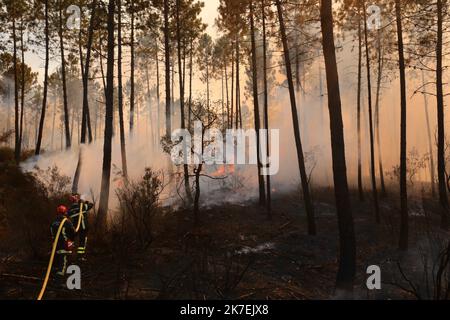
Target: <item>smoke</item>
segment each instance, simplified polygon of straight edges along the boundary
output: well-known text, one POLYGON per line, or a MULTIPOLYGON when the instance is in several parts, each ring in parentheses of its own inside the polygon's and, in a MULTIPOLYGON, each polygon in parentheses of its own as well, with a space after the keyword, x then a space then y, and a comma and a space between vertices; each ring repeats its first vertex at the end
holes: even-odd
MULTIPOLYGON (((304 85, 305 92, 297 92, 297 104, 303 149, 305 155, 307 171, 311 174, 312 187, 331 186, 333 181, 328 107, 327 102, 325 75, 322 56, 318 56, 306 72, 304 85)), ((272 88, 269 103, 269 121, 271 129, 280 129, 280 169, 277 175, 271 177, 273 192, 287 192, 299 189, 299 173, 292 124, 290 101, 283 74, 279 73, 275 76, 280 84, 272 88)), ((351 51, 351 45, 343 45, 343 50, 338 53, 340 85, 347 166, 347 173, 351 187, 355 187, 357 182, 358 155, 357 151, 356 68, 356 52, 351 51)), ((168 183, 169 156, 163 152, 159 144, 154 146, 152 134, 158 129, 150 127, 159 120, 163 129, 163 106, 158 117, 153 113, 151 118, 146 110, 150 104, 143 106, 136 122, 136 128, 133 134, 128 134, 126 138, 129 177, 137 180, 148 166, 163 172, 168 183)), ((380 99, 380 140, 381 150, 376 147, 376 165, 378 178, 378 155, 381 151, 386 181, 391 181, 386 173, 399 163, 400 103, 398 81, 396 77, 397 70, 390 70, 392 81, 383 81, 380 99)), ((254 200, 258 195, 257 165, 241 165, 236 167, 226 166, 224 174, 228 178, 216 180, 201 178, 201 201, 205 206, 222 202, 243 203, 254 200)), ((428 142, 425 118, 424 98, 422 94, 413 94, 415 89, 420 86, 422 81, 416 72, 410 71, 407 78, 408 125, 407 130, 408 150, 417 149, 420 155, 428 152, 428 142)), ((100 189, 103 154, 103 140, 99 139, 83 147, 83 166, 80 178, 79 192, 88 195, 92 193, 98 198, 100 189)), ((23 170, 32 171, 35 165, 44 168, 55 165, 67 176, 73 177, 78 159, 79 145, 69 150, 47 152, 38 158, 33 158, 22 164, 23 170)), ((363 81, 362 110, 362 165, 364 185, 366 189, 370 188, 370 153, 367 96, 367 84, 363 81)), ((111 188, 111 203, 116 204, 115 189, 121 185, 120 179, 114 179, 115 174, 121 167, 120 142, 117 134, 113 141, 113 152, 112 156, 113 170, 111 188)), ((428 98, 428 108, 433 144, 435 144, 436 112, 435 100, 431 94, 428 98)), ((176 179, 168 188, 164 196, 166 204, 179 204, 176 179)), ((250 116, 243 125, 247 128, 253 127, 252 116, 252 101, 251 97, 243 100, 243 111, 250 116)), ((421 169, 416 177, 417 181, 430 181, 429 168, 421 169)), ((211 85, 213 95, 217 97, 221 95, 220 79, 211 85)), ((210 174, 223 169, 218 166, 206 166, 205 173, 210 174)), ((194 92, 202 91, 204 85, 196 82, 194 92)), ((173 128, 177 128, 179 115, 175 111, 173 128)), ((49 143, 48 118, 44 144, 49 143)), ((377 91, 372 88, 373 102, 377 91)), ((99 123, 104 122, 100 112, 99 123)), ((373 83, 377 83, 373 74, 373 83)), ((101 132, 101 124, 97 131, 101 132)), ((172 170, 176 173, 180 168, 172 170)), ((375 113, 375 102, 373 107, 375 113)))

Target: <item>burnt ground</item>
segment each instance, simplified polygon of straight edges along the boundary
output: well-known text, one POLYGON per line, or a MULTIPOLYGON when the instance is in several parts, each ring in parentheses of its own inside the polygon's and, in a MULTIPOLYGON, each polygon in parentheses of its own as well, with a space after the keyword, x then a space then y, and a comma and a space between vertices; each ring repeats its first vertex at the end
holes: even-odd
MULTIPOLYGON (((132 250, 132 245, 113 240, 109 246, 101 246, 93 242, 88 249, 87 261, 80 262, 74 256, 72 262, 80 265, 82 272, 82 290, 72 291, 57 288, 51 282, 44 299, 298 299, 324 299, 343 298, 335 295, 334 288, 337 269, 338 241, 337 221, 333 203, 333 190, 319 190, 314 192, 318 236, 307 236, 304 209, 296 194, 278 195, 273 201, 273 219, 269 220, 264 210, 254 204, 221 206, 201 211, 201 227, 194 229, 190 212, 179 211, 166 214, 155 222, 154 240, 146 250, 132 250)), ((406 299, 433 298, 433 280, 424 270, 429 270, 434 261, 431 247, 448 239, 448 234, 437 231, 438 217, 434 212, 437 206, 432 200, 410 200, 411 250, 407 254, 397 251, 398 233, 398 211, 395 199, 385 198, 381 200, 382 223, 376 225, 370 199, 361 204, 357 199, 352 199, 357 241, 357 270, 354 299, 406 299), (366 286, 366 270, 368 265, 380 265, 382 272, 382 290, 369 291, 366 286)), ((0 254, 0 299, 35 299, 40 289, 48 258, 45 252, 38 258, 26 258, 14 252, 0 254)))

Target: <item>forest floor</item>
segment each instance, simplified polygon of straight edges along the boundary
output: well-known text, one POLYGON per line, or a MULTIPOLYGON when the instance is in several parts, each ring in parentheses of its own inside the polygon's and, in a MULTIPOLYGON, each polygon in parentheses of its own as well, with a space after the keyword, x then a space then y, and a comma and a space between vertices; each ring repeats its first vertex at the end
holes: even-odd
MULTIPOLYGON (((336 215, 333 204, 333 191, 328 189, 314 191, 318 236, 307 236, 305 212, 297 194, 276 195, 273 201, 273 218, 269 221, 265 210, 253 204, 218 206, 201 212, 201 226, 194 230, 190 212, 183 211, 173 212, 160 219, 154 232, 154 240, 146 250, 142 251, 113 248, 103 249, 92 244, 88 249, 87 260, 82 262, 73 257, 72 262, 81 266, 82 289, 72 291, 59 289, 50 283, 44 299, 285 299, 330 299, 341 298, 334 293, 339 240, 336 215), (122 252, 119 259, 118 251, 122 252)), ((433 256, 427 246, 437 241, 435 235, 439 234, 440 246, 449 233, 429 232, 439 217, 433 213, 436 204, 429 201, 410 201, 410 226, 411 248, 408 253, 401 253, 396 249, 398 240, 397 223, 398 210, 393 199, 385 198, 381 200, 382 223, 376 225, 370 199, 362 203, 352 198, 357 244, 357 264, 354 299, 416 299, 418 294, 425 298, 433 292, 432 276, 428 276, 427 257, 433 256), (371 291, 366 288, 366 270, 368 265, 377 265, 381 267, 382 289, 371 291)), ((0 299, 35 299, 40 289, 48 258, 44 253, 39 259, 20 258, 17 254, 3 252, 0 256, 0 299)))

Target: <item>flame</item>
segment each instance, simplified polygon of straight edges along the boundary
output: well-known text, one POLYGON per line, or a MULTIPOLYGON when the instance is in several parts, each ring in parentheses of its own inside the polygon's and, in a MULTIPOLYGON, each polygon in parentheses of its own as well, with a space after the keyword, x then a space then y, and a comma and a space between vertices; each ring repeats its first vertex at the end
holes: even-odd
POLYGON ((121 189, 124 185, 124 183, 123 179, 117 179, 116 182, 116 187, 117 189, 121 189))
POLYGON ((235 167, 232 163, 231 165, 221 165, 217 170, 212 173, 211 172, 211 176, 216 177, 221 177, 225 176, 229 174, 233 174, 235 171, 235 167))

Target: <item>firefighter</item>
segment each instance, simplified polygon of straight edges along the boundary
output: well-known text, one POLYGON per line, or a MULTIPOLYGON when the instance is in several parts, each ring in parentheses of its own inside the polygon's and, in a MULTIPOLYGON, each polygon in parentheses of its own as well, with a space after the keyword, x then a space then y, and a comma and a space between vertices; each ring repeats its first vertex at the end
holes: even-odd
MULTIPOLYGON (((65 221, 58 239, 57 243, 54 266, 56 270, 56 278, 62 282, 66 273, 67 266, 68 262, 68 255, 71 254, 74 247, 74 240, 75 232, 72 224, 69 219, 65 221)), ((68 210, 66 206, 60 205, 57 209, 57 216, 51 225, 51 234, 54 242, 60 226, 64 219, 64 218, 68 218, 68 210)))
POLYGON ((77 254, 84 255, 86 251, 87 240, 88 226, 88 220, 87 213, 93 208, 93 204, 83 200, 79 194, 73 194, 70 198, 71 206, 69 210, 69 216, 73 225, 77 227, 80 221, 80 227, 78 231, 78 243, 77 254), (82 214, 80 219, 80 213, 82 214))

